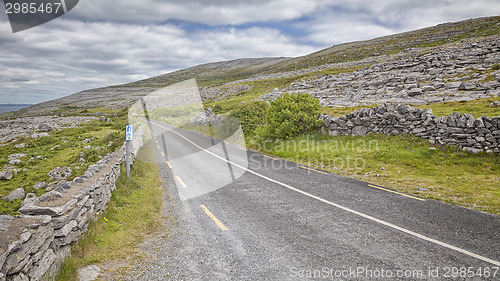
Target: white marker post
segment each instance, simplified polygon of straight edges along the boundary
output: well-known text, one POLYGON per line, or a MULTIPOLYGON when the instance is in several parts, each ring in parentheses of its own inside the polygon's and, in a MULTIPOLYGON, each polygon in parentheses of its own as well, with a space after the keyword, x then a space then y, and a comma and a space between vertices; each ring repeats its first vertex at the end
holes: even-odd
POLYGON ((127 180, 129 179, 130 171, 130 143, 133 139, 133 126, 131 125, 126 125, 126 170, 127 180))

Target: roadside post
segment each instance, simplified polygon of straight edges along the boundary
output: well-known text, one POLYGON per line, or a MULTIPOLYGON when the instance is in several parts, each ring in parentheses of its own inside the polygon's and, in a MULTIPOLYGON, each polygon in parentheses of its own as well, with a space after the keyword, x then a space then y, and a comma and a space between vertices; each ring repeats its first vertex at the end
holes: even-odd
POLYGON ((126 172, 127 180, 129 179, 130 171, 130 143, 133 139, 133 126, 131 125, 126 125, 126 172))

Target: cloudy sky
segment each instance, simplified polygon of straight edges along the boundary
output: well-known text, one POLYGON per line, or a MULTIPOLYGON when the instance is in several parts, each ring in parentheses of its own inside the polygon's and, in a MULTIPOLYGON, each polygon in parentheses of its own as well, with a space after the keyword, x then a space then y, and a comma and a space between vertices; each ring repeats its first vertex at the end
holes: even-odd
POLYGON ((290 57, 304 55, 340 43, 367 39, 435 25, 441 23, 479 17, 496 15, 500 9, 500 1, 496 0, 347 0, 340 1, 334 0, 182 0, 81 0, 75 8, 63 16, 43 25, 13 34, 4 7, 0 4, 0 103, 37 103, 64 96, 86 89, 129 82, 158 75, 199 64, 239 58, 260 57, 290 57))

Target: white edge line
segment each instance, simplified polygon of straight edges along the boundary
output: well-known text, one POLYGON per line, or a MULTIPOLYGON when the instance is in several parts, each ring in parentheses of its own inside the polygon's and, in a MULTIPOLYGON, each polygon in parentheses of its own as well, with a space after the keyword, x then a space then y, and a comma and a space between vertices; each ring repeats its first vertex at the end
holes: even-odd
POLYGON ((225 159, 216 154, 201 147, 179 133, 171 129, 155 124, 157 126, 171 131, 183 138, 196 147, 224 161, 226 161, 237 167, 269 181, 280 185, 289 189, 297 192, 327 204, 346 211, 373 221, 392 228, 430 242, 475 258, 495 265, 500 267, 500 262, 471 252, 432 238, 426 236, 393 224, 371 216, 329 201, 281 182, 278 181, 258 173, 242 166, 238 164, 225 159))

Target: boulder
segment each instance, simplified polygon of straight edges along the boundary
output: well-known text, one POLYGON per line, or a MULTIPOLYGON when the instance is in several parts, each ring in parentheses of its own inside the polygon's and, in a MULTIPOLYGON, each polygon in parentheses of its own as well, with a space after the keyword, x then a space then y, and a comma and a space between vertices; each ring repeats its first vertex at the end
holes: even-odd
POLYGON ((1 171, 0 174, 0 180, 9 180, 13 178, 13 174, 9 171, 1 171))
POLYGON ((46 123, 42 123, 41 125, 40 123, 38 130, 41 132, 49 132, 53 129, 46 123))
POLYGON ((432 86, 428 85, 422 87, 422 91, 425 92, 436 91, 436 88, 432 86))
POLYGON ((54 190, 47 193, 46 193, 39 197, 39 200, 42 202, 49 202, 54 200, 58 198, 62 198, 62 194, 61 193, 54 190))
POLYGON ((47 187, 47 183, 43 182, 39 182, 35 184, 33 188, 36 190, 45 188, 47 187))
POLYGON ((101 270, 100 269, 97 265, 91 265, 82 268, 78 270, 78 280, 95 280, 99 275, 101 270))
POLYGON ((71 186, 69 182, 65 181, 61 181, 61 183, 60 181, 55 189, 55 191, 60 192, 66 192, 69 188, 70 190, 71 186))
POLYGON ((495 101, 493 102, 488 105, 490 107, 500 107, 500 101, 495 101))
POLYGON ((17 199, 24 199, 25 196, 25 192, 23 188, 19 188, 13 191, 8 195, 5 198, 10 202, 17 199))
POLYGON ((469 81, 461 84, 458 88, 460 90, 474 90, 478 88, 478 83, 473 81, 469 81))
POLYGON ((70 167, 57 167, 53 169, 48 173, 48 175, 50 180, 62 180, 67 178, 71 176, 73 171, 72 170, 70 167))
POLYGON ((408 91, 408 96, 412 97, 415 96, 422 95, 423 91, 421 88, 414 88, 408 91))
POLYGON ((22 206, 28 204, 32 204, 36 199, 37 198, 35 194, 33 193, 28 193, 25 198, 21 204, 22 206))
POLYGON ((85 180, 84 179, 80 177, 76 177, 73 181, 73 182, 78 183, 83 183, 85 180))
POLYGON ((38 134, 36 133, 32 134, 31 137, 32 138, 49 137, 50 135, 47 133, 43 132, 44 133, 38 133, 38 134))

